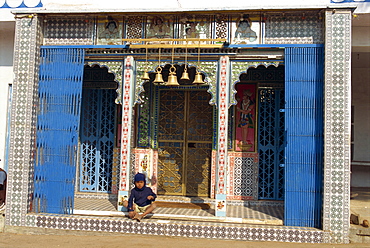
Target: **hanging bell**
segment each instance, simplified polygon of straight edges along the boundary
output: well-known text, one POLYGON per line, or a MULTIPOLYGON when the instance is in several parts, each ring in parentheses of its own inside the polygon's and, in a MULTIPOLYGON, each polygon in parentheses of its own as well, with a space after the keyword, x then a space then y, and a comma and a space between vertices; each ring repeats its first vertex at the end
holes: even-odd
POLYGON ((189 75, 187 71, 187 67, 186 64, 184 70, 182 74, 181 80, 190 80, 189 75))
POLYGON ((179 86, 179 82, 178 84, 176 73, 175 74, 176 68, 172 65, 169 71, 170 71, 168 78, 168 83, 167 81, 166 86, 179 86))
POLYGON ((159 67, 157 67, 156 72, 157 73, 154 81, 153 82, 153 83, 157 83, 157 84, 161 83, 165 83, 164 82, 161 72, 162 72, 162 69, 159 65, 159 67))
POLYGON ((143 80, 150 80, 149 75, 149 74, 146 70, 141 78, 143 80))
POLYGON ((195 77, 194 82, 193 80, 193 84, 204 84, 203 80, 202 75, 201 73, 197 71, 195 77))
POLYGON ((177 80, 177 76, 174 74, 170 74, 168 77, 168 83, 167 81, 166 86, 179 86, 179 84, 177 80))

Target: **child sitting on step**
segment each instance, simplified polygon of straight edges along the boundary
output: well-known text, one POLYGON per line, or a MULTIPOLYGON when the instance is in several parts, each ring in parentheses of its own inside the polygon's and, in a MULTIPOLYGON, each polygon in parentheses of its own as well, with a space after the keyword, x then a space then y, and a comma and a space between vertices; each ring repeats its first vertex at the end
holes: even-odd
POLYGON ((148 214, 152 212, 156 207, 155 203, 153 203, 157 197, 150 187, 146 187, 145 175, 141 173, 137 173, 134 178, 134 182, 135 186, 131 191, 130 196, 128 201, 125 201, 123 205, 128 208, 130 218, 135 219, 140 222, 142 218, 143 218, 148 214), (142 212, 142 215, 138 214, 142 212))

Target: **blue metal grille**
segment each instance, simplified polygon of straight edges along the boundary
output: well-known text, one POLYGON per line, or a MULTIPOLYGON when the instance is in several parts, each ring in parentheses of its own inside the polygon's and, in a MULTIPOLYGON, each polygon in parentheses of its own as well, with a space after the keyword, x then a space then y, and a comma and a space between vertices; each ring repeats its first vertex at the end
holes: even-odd
POLYGON ((286 102, 286 119, 287 145, 285 151, 286 160, 285 175, 285 225, 294 226, 321 227, 321 217, 323 177, 323 104, 324 52, 323 47, 308 47, 304 48, 286 48, 286 70, 285 74, 286 78, 285 94, 286 102))
POLYGON ((282 166, 284 162, 284 112, 279 110, 284 108, 284 92, 282 89, 269 87, 265 89, 260 87, 259 92, 259 114, 258 118, 259 123, 258 138, 259 160, 259 199, 282 200, 284 196, 284 167, 282 166))
POLYGON ((113 158, 114 136, 115 110, 115 105, 114 101, 115 97, 115 90, 105 89, 83 89, 83 96, 81 122, 81 131, 80 135, 81 145, 80 178, 80 191, 87 192, 104 192, 108 193, 111 191, 112 171, 113 158))
POLYGON ((33 204, 35 212, 40 212, 66 214, 72 213, 74 201, 74 192, 78 135, 80 115, 80 105, 84 60, 84 49, 68 49, 64 48, 56 49, 51 49, 43 48, 41 51, 41 56, 39 86, 39 112, 37 118, 37 136, 36 138, 37 150, 34 177, 34 197, 33 204))

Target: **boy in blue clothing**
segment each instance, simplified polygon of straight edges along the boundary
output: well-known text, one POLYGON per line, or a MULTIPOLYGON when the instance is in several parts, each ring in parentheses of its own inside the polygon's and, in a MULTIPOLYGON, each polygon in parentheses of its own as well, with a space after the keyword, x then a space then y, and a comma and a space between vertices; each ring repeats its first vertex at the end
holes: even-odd
POLYGON ((157 197, 155 193, 153 192, 151 188, 147 187, 146 188, 145 175, 141 173, 135 174, 134 180, 135 188, 132 189, 130 195, 129 200, 124 202, 124 206, 128 208, 130 218, 135 219, 140 222, 142 218, 143 218, 148 214, 152 212, 156 207, 155 203, 153 203, 157 197), (144 213, 141 215, 138 213, 144 213))

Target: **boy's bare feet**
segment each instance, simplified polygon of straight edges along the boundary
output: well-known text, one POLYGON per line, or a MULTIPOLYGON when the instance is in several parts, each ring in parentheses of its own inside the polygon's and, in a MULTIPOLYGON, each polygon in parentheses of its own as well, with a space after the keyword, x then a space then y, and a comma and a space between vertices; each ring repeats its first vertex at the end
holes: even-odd
POLYGON ((139 222, 141 221, 141 218, 139 214, 137 212, 133 218, 131 219, 136 220, 139 222))
POLYGON ((138 216, 136 219, 138 222, 141 222, 142 217, 143 216, 139 215, 138 216))

